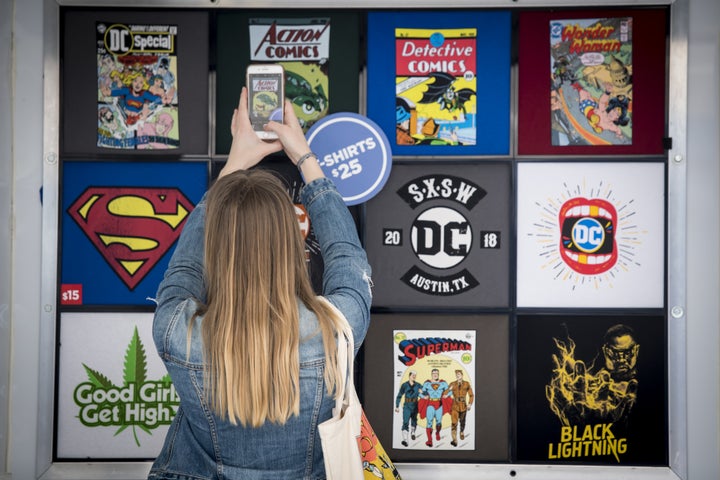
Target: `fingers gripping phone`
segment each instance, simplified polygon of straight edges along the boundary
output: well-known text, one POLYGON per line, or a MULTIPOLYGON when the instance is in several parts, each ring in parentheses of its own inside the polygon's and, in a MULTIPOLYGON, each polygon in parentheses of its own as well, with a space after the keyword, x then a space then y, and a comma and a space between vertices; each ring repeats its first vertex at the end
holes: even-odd
POLYGON ((248 90, 248 109, 252 128, 261 139, 276 139, 277 135, 272 132, 265 131, 263 126, 271 120, 283 123, 284 89, 285 80, 284 69, 280 64, 254 64, 248 66, 246 83, 248 90))

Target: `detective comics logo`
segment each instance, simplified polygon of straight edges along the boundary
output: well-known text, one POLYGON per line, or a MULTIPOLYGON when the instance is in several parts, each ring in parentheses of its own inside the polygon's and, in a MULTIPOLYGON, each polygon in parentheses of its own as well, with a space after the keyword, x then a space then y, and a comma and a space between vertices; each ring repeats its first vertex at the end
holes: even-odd
POLYGON ((487 193, 484 189, 467 179, 448 175, 434 174, 416 178, 405 184, 396 192, 413 211, 421 210, 414 218, 407 233, 404 228, 383 228, 383 246, 403 246, 403 235, 409 233, 411 249, 419 263, 411 267, 400 279, 412 289, 429 295, 452 296, 466 292, 476 287, 479 283, 472 273, 462 266, 474 246, 481 248, 500 248, 500 232, 474 231, 468 217, 470 212, 487 193), (425 209, 419 208, 426 206, 427 202, 434 202, 425 209))
POLYGON ((87 237, 111 268, 129 289, 133 290, 153 268, 178 238, 185 222, 194 205, 176 188, 128 187, 88 187, 68 208, 67 212, 87 237))
POLYGON ((634 267, 640 266, 637 256, 637 249, 647 231, 641 225, 632 201, 622 201, 617 199, 612 189, 601 181, 599 185, 587 192, 580 185, 572 190, 568 188, 560 199, 549 198, 545 203, 535 202, 540 211, 539 220, 532 225, 533 231, 527 234, 537 240, 538 253, 544 260, 542 268, 547 268, 554 272, 553 279, 570 282, 573 290, 579 285, 589 284, 597 288, 604 284, 611 288, 613 279, 634 267))

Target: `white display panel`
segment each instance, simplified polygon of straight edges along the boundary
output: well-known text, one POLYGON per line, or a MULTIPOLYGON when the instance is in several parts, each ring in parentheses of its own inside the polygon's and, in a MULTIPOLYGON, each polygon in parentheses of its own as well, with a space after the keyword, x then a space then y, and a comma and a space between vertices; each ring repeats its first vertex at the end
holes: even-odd
POLYGON ((636 308, 662 308, 664 291, 664 188, 664 163, 538 163, 518 164, 517 215, 517 307, 636 308))
POLYGON ((159 452, 169 425, 179 405, 179 399, 156 350, 152 338, 152 313, 77 313, 62 313, 60 323, 60 335, 57 412, 57 458, 65 459, 153 459, 159 452))

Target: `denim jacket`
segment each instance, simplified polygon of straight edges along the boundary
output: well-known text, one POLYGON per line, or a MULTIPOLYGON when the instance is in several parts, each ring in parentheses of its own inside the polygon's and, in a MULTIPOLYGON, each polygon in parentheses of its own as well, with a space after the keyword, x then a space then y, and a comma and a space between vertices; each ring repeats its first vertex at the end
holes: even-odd
MULTIPOLYGON (((163 448, 153 464, 148 479, 325 479, 324 463, 317 425, 331 417, 334 403, 324 384, 324 350, 315 315, 299 302, 300 340, 300 413, 281 425, 269 423, 257 428, 234 425, 214 414, 203 392, 203 356, 199 317, 194 323, 188 352, 188 325, 198 305, 196 299, 204 302, 206 293, 203 281, 203 257, 205 204, 204 197, 189 216, 158 292, 153 327, 154 342, 180 397, 180 406, 167 434, 163 448)), ((324 263, 323 296, 344 313, 352 328, 357 349, 365 337, 369 324, 371 297, 370 267, 357 235, 356 225, 331 180, 322 177, 305 186, 300 194, 320 245, 324 263)))

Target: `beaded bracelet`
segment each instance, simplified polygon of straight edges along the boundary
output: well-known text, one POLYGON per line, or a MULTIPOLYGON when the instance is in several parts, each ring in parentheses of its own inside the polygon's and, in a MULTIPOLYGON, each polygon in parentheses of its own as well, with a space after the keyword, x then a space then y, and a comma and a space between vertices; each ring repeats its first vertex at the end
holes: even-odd
POLYGON ((311 156, 316 158, 317 160, 317 155, 313 152, 311 151, 307 153, 300 157, 296 164, 296 168, 300 169, 303 163, 311 156))

